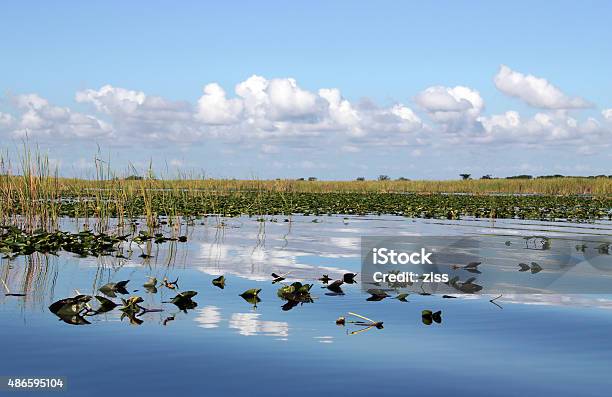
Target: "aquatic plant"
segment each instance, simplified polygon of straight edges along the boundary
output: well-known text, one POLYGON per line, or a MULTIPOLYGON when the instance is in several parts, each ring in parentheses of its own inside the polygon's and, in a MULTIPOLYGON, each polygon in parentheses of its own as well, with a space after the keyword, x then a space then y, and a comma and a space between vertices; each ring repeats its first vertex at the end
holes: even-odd
POLYGON ((434 322, 439 324, 442 322, 441 311, 432 312, 431 310, 423 310, 422 313, 422 320, 423 324, 427 325, 431 325, 434 322))
POLYGON ((367 301, 380 301, 390 296, 387 292, 381 289, 368 289, 367 291, 371 296, 367 298, 367 301))
POLYGON ((281 299, 294 301, 301 302, 312 302, 312 298, 310 294, 310 291, 314 284, 303 284, 299 282, 295 282, 289 285, 285 286, 278 289, 277 294, 281 299))
MULTIPOLYGON (((367 331, 373 328, 379 329, 383 329, 383 321, 375 321, 371 319, 361 315, 352 312, 348 312, 348 315, 356 317, 361 320, 355 321, 348 321, 344 320, 343 324, 348 323, 363 327, 362 329, 356 331, 352 331, 349 335, 355 335, 359 333, 367 331)), ((344 319, 343 317, 340 318, 344 319)))
POLYGON ((324 274, 321 278, 317 279, 322 282, 324 284, 328 284, 328 282, 332 280, 326 273, 325 276, 324 274))
POLYGON ((222 275, 212 280, 212 284, 217 287, 221 289, 224 289, 225 285, 225 277, 222 275))
POLYGON ((125 295, 129 293, 125 287, 130 280, 123 280, 125 281, 114 282, 108 283, 100 287, 99 290, 101 292, 105 295, 111 297, 116 297, 116 293, 120 294, 125 295))
POLYGON ((410 295, 407 293, 401 293, 396 296, 392 298, 395 299, 396 299, 402 302, 407 302, 407 300, 406 298, 410 295))
POLYGON ((330 284, 326 286, 326 288, 336 294, 343 294, 341 287, 344 283, 344 281, 342 280, 336 280, 330 284))

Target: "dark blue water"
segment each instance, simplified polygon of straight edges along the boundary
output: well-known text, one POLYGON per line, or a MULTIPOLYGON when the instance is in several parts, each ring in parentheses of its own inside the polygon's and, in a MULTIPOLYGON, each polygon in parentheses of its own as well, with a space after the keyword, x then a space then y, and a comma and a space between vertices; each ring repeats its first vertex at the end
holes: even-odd
MULTIPOLYGON (((118 263, 108 259, 81 259, 68 256, 40 260, 3 261, 0 274, 14 292, 27 291, 27 297, 0 297, 0 374, 23 377, 56 376, 67 377, 67 391, 59 395, 82 396, 135 395, 339 395, 524 396, 609 396, 612 389, 612 295, 507 295, 496 301, 501 308, 489 302, 490 296, 449 299, 411 294, 406 302, 390 299, 370 303, 358 284, 343 286, 345 296, 329 296, 316 280, 323 272, 332 274, 359 267, 358 249, 351 240, 366 228, 381 227, 382 222, 350 226, 337 219, 324 226, 296 223, 289 238, 277 224, 267 230, 266 241, 257 247, 259 234, 256 224, 226 231, 221 237, 213 230, 198 229, 185 246, 161 248, 150 262, 137 259, 118 263), (50 303, 78 292, 90 294, 107 281, 128 280, 129 293, 144 297, 143 307, 165 310, 143 315, 141 325, 134 325, 117 310, 88 318, 90 325, 74 326, 62 322, 46 308, 50 303), (316 283, 311 292, 315 300, 285 312, 268 272, 292 268, 302 281, 316 283), (149 294, 141 287, 147 275, 179 280, 180 290, 196 290, 197 307, 184 313, 171 304, 160 303, 174 296, 176 292, 160 287, 157 294, 149 294), (384 329, 365 329, 354 324, 335 325, 339 315, 351 320, 350 311, 384 323, 384 329), (237 295, 250 288, 263 288, 256 308, 237 295), (442 311, 442 323, 423 324, 421 310, 442 311), (218 273, 227 275, 226 289, 217 289, 210 282, 218 273)), ((385 226, 389 230, 412 229, 410 220, 385 226)))

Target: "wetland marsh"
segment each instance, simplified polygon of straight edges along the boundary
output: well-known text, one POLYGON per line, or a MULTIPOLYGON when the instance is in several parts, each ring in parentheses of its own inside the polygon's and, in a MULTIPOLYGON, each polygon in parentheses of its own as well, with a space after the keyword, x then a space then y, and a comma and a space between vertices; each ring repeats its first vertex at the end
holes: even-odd
MULTIPOLYGON (((127 394, 204 392, 219 395, 238 395, 254 391, 276 396, 295 389, 301 394, 377 395, 409 390, 415 393, 512 396, 554 391, 558 396, 605 395, 612 385, 607 374, 611 358, 612 297, 609 270, 609 243, 612 238, 612 199, 606 194, 559 195, 490 193, 400 191, 404 183, 335 185, 284 181, 243 182, 128 180, 105 176, 94 181, 60 179, 43 167, 27 165, 18 176, 0 176, 0 276, 3 292, 0 296, 0 334, 3 344, 0 373, 15 376, 62 376, 67 380, 67 395, 107 395, 109 386, 127 394), (361 267, 361 238, 365 236, 414 239, 426 236, 479 236, 497 242, 472 263, 458 262, 449 268, 455 276, 438 292, 408 285, 368 285, 361 267), (530 238, 543 240, 553 252, 565 243, 563 254, 573 259, 565 266, 551 266, 531 252, 530 238), (509 293, 507 282, 523 288, 509 293), (464 381, 478 373, 479 383, 464 381), (546 285, 528 283, 548 279, 546 285), (517 247, 511 256, 504 248, 517 247), (489 288, 496 283, 504 292, 489 288)), ((607 188, 608 180, 569 181, 580 189, 607 188)))

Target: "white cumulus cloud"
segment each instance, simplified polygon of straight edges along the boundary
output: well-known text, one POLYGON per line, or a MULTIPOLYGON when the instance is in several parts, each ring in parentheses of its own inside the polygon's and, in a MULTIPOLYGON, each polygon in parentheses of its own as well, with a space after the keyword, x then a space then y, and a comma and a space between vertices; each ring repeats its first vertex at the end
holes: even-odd
MULTIPOLYGON (((220 142, 222 152, 227 146, 258 148, 258 156, 285 156, 289 147, 301 151, 337 148, 346 153, 357 153, 370 146, 407 148, 409 154, 426 153, 426 146, 484 145, 496 143, 538 145, 569 144, 586 149, 605 147, 612 136, 612 109, 604 109, 598 117, 580 117, 572 108, 586 106, 586 100, 569 97, 543 79, 524 75, 502 66, 494 81, 499 89, 541 108, 535 115, 522 115, 513 110, 491 115, 485 114, 485 101, 476 89, 460 85, 452 87, 433 85, 413 96, 415 106, 398 102, 383 106, 366 99, 354 102, 344 97, 339 88, 304 89, 292 78, 266 78, 254 74, 228 90, 213 82, 205 85, 196 103, 171 100, 136 90, 108 85, 76 92, 75 99, 77 103, 89 105, 88 114, 75 111, 68 107, 56 106, 35 93, 10 97, 8 112, 0 112, 0 136, 16 137, 31 136, 52 138, 57 142, 81 138, 117 144, 142 144, 162 146, 170 142, 185 145, 220 142)), ((301 166, 321 165, 315 162, 301 166)))
POLYGON ((51 105, 47 100, 36 94, 26 94, 13 97, 16 107, 22 112, 18 118, 4 117, 6 125, 11 127, 11 132, 14 137, 27 137, 52 138, 56 139, 63 138, 109 138, 112 134, 112 126, 96 117, 73 111, 69 108, 51 105))
POLYGON ((145 102, 146 96, 143 92, 128 90, 123 88, 106 85, 97 90, 89 89, 77 92, 75 98, 77 102, 85 103, 88 102, 93 104, 98 111, 108 114, 123 113, 128 114, 133 113, 145 102))
POLYGON ((558 88, 545 79, 530 75, 526 75, 511 69, 507 65, 502 65, 494 78, 494 82, 497 88, 502 92, 507 95, 518 98, 535 107, 546 109, 570 109, 591 107, 590 103, 584 99, 579 97, 571 97, 566 95, 558 88))
POLYGON ((432 86, 419 93, 415 98, 415 102, 428 113, 435 122, 446 125, 447 130, 451 131, 455 130, 459 131, 471 126, 482 111, 484 107, 484 101, 479 92, 471 88, 463 86, 450 87, 438 86, 432 86))
POLYGON ((503 114, 479 118, 485 130, 485 135, 476 138, 485 141, 510 142, 537 145, 565 144, 572 143, 576 145, 584 145, 588 143, 597 143, 606 142, 606 136, 610 136, 611 130, 604 128, 595 118, 588 118, 582 122, 568 115, 567 111, 540 112, 531 117, 523 118, 515 111, 508 111, 503 114))
POLYGON ((211 83, 204 86, 204 95, 198 100, 198 111, 196 115, 197 118, 207 124, 231 124, 239 121, 239 117, 243 109, 243 105, 241 101, 237 99, 228 99, 224 90, 217 83, 211 83))

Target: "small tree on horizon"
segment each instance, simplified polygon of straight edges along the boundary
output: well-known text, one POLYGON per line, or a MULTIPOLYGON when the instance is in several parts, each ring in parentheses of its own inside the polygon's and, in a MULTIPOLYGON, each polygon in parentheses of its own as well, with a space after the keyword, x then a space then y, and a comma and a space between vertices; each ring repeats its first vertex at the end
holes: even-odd
POLYGON ((469 180, 471 175, 472 174, 462 173, 464 174, 460 174, 461 178, 464 180, 469 180))

